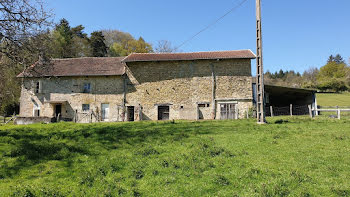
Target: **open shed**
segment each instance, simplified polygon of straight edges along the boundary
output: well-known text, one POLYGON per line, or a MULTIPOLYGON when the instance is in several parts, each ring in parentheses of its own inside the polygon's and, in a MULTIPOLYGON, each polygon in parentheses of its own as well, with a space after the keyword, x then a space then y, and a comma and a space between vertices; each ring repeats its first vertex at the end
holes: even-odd
MULTIPOLYGON (((266 115, 269 116, 271 115, 271 110, 274 115, 290 115, 291 111, 293 115, 305 115, 309 113, 309 109, 308 107, 310 104, 313 108, 317 106, 316 94, 316 90, 309 89, 297 88, 288 87, 265 84, 264 87, 265 93, 265 97, 266 115)), ((253 104, 256 105, 256 84, 253 79, 253 104)))

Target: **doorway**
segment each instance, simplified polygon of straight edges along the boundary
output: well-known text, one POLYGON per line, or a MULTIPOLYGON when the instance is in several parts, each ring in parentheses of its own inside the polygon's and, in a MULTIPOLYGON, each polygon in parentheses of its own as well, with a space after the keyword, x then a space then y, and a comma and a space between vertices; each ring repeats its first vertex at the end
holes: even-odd
POLYGON ((169 120, 169 106, 158 106, 158 120, 169 120))
POLYGON ((236 119, 236 112, 235 107, 236 109, 236 104, 230 103, 223 103, 225 104, 220 104, 220 119, 224 120, 231 119, 236 119))
POLYGON ((109 104, 101 104, 101 120, 104 121, 108 120, 109 112, 109 104))
POLYGON ((135 110, 134 106, 127 106, 127 121, 134 121, 134 110, 135 110))
POLYGON ((56 117, 60 116, 61 118, 62 114, 62 105, 60 104, 56 104, 55 107, 55 117, 56 117))

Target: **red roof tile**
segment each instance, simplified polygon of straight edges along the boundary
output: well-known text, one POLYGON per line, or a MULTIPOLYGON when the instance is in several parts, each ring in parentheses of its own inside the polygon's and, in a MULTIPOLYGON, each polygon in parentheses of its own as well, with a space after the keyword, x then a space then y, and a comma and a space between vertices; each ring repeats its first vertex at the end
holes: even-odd
POLYGON ((224 51, 202 52, 180 53, 134 53, 126 57, 123 61, 124 62, 129 62, 150 61, 168 61, 189 60, 195 60, 216 59, 255 59, 256 57, 254 53, 250 50, 238 50, 234 51, 224 51))
POLYGON ((51 60, 50 62, 44 65, 42 64, 36 63, 29 67, 23 72, 16 77, 38 77, 61 76, 100 76, 123 75, 125 72, 125 65, 120 61, 126 57, 84 57, 82 58, 77 58, 55 59, 51 60))

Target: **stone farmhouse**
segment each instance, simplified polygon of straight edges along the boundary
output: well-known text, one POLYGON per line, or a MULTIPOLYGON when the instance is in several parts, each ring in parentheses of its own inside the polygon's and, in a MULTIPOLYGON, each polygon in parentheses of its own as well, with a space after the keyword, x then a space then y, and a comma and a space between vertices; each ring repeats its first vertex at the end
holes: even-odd
POLYGON ((63 120, 81 122, 112 121, 125 121, 183 119, 193 120, 200 119, 233 119, 244 118, 253 104, 251 61, 255 56, 251 50, 238 50, 236 51, 200 52, 190 53, 151 53, 145 54, 135 53, 125 57, 91 57, 60 59, 55 59, 45 63, 39 61, 26 69, 18 77, 23 79, 20 103, 20 117, 36 121, 51 120, 63 120))

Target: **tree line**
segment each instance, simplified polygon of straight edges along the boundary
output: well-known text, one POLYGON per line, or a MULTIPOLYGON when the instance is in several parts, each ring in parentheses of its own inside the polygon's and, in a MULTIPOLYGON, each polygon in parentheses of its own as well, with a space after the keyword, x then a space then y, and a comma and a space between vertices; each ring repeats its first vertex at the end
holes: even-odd
POLYGON ((21 81, 15 77, 26 68, 40 59, 43 62, 47 62, 52 58, 98 57, 110 57, 125 56, 135 52, 139 53, 160 52, 175 52, 176 50, 169 41, 160 41, 153 47, 151 43, 146 42, 142 37, 135 39, 131 34, 117 30, 105 30, 95 31, 88 35, 83 25, 72 27, 66 19, 61 19, 56 25, 52 20, 53 14, 45 8, 45 4, 40 0, 1 0, 0 3, 0 115, 6 114, 9 115, 18 110, 19 100, 21 89, 21 81))
MULTIPOLYGON (((334 56, 332 54, 328 59, 326 64, 319 69, 317 68, 310 68, 306 70, 302 73, 296 72, 292 70, 288 71, 284 71, 281 69, 280 71, 272 73, 268 71, 265 74, 264 78, 266 83, 269 84, 299 88, 306 88, 315 89, 321 92, 335 92, 350 91, 350 66, 347 65, 345 61, 341 55, 338 54, 334 56)), ((349 62, 350 65, 350 59, 349 62)))

